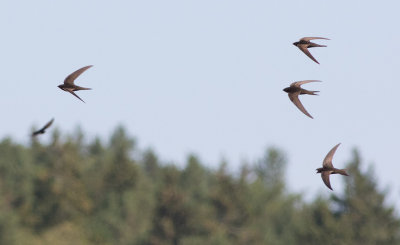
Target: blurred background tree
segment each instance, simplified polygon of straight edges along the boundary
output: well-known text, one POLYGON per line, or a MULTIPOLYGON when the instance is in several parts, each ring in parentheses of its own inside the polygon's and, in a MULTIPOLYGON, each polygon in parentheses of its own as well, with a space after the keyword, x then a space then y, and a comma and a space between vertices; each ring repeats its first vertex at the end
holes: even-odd
POLYGON ((242 168, 234 171, 230 170, 226 161, 221 161, 217 169, 211 169, 204 166, 198 156, 192 154, 188 156, 184 167, 163 162, 152 149, 142 150, 137 148, 135 139, 129 136, 123 127, 117 127, 108 141, 103 141, 97 137, 90 141, 86 140, 84 132, 78 128, 75 135, 63 135, 56 128, 47 144, 41 143, 40 138, 32 139, 29 145, 21 145, 6 137, 0 143, 0 244, 202 244, 270 244, 274 245, 303 244, 400 244, 400 219, 396 216, 395 209, 387 202, 387 191, 381 191, 371 168, 364 170, 360 155, 355 149, 348 165, 349 177, 343 178, 345 182, 343 194, 333 194, 328 197, 318 196, 306 202, 300 194, 290 192, 286 187, 285 176, 287 162, 285 154, 277 148, 268 148, 257 162, 243 164, 242 168))

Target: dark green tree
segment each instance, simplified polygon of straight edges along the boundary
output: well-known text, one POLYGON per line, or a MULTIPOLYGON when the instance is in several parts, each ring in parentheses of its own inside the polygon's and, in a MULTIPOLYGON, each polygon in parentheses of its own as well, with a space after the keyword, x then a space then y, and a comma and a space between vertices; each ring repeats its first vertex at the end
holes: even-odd
POLYGON ((350 176, 345 179, 346 183, 345 190, 343 195, 333 195, 334 208, 336 207, 335 215, 340 217, 343 236, 352 244, 361 244, 366 245, 371 244, 381 244, 383 245, 400 244, 400 219, 396 217, 394 207, 387 205, 385 198, 386 192, 379 191, 377 182, 371 167, 366 171, 362 171, 362 161, 358 151, 354 149, 353 158, 350 162, 347 167, 350 176))
POLYGON ((163 184, 157 195, 157 205, 155 209, 155 214, 153 218, 153 228, 150 237, 149 244, 170 244, 177 245, 184 236, 192 233, 191 220, 191 213, 196 211, 189 208, 188 203, 188 198, 182 189, 179 185, 180 171, 171 165, 163 169, 162 178, 163 184))
POLYGON ((183 168, 178 164, 162 162, 153 150, 139 151, 134 139, 127 134, 123 127, 118 127, 109 139, 103 142, 99 137, 87 142, 83 131, 78 128, 71 135, 65 135, 53 128, 49 143, 43 143, 43 136, 32 139, 28 145, 19 144, 6 137, 0 143, 0 244, 124 244, 177 244, 181 245, 214 244, 267 244, 271 245, 304 244, 316 245, 345 244, 400 244, 400 221, 393 207, 388 204, 386 191, 381 191, 371 168, 364 171, 359 153, 355 151, 348 167, 349 177, 342 177, 345 182, 343 193, 339 188, 333 192, 326 189, 327 193, 335 193, 328 198, 319 196, 312 201, 304 201, 301 196, 288 190, 285 185, 286 156, 277 148, 268 148, 258 161, 243 165, 241 169, 229 169, 229 164, 223 160, 218 169, 211 169, 204 166, 196 155, 189 155, 183 168))

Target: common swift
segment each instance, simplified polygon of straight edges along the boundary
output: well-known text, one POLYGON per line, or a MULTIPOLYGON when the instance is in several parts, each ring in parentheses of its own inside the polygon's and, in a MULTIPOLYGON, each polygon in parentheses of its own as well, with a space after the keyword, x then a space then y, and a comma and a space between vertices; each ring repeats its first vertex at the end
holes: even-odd
POLYGON ((293 45, 297 46, 300 50, 315 62, 319 64, 319 63, 311 54, 308 49, 308 48, 319 47, 328 47, 325 45, 320 45, 312 42, 309 40, 318 39, 322 39, 329 40, 331 39, 320 37, 302 37, 298 42, 294 42, 293 45))
POLYGON ((84 102, 79 96, 74 93, 74 91, 85 90, 91 90, 91 88, 86 88, 78 86, 74 84, 75 79, 79 76, 85 71, 91 67, 93 66, 91 65, 90 65, 79 69, 71 74, 67 77, 65 79, 63 84, 57 86, 61 89, 70 93, 79 99, 83 102, 84 102))
POLYGON ((316 93, 320 91, 311 91, 301 88, 301 85, 304 84, 312 82, 322 82, 318 80, 305 80, 303 81, 294 82, 289 86, 291 87, 284 88, 283 91, 287 92, 290 99, 298 109, 306 115, 311 118, 313 118, 306 110, 299 99, 298 96, 303 94, 316 95, 318 95, 316 93))
POLYGON ((337 169, 333 167, 332 161, 333 155, 334 155, 337 148, 339 147, 340 143, 339 143, 331 149, 329 153, 326 156, 323 162, 323 167, 321 168, 317 168, 317 173, 321 173, 322 180, 329 189, 334 190, 331 188, 330 181, 330 174, 339 174, 347 176, 349 176, 346 171, 345 169, 337 169))
POLYGON ((50 127, 52 124, 54 120, 54 118, 52 119, 44 126, 40 129, 32 133, 32 137, 37 136, 39 134, 44 134, 46 129, 50 127))

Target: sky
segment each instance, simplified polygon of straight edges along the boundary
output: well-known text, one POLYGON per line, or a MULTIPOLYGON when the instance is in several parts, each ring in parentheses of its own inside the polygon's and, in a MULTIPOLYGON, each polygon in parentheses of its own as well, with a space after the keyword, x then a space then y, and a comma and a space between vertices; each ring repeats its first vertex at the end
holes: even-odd
MULTIPOLYGON (((205 165, 215 169, 224 158, 231 170, 237 170, 243 161, 252 162, 262 157, 267 146, 276 146, 288 155, 287 176, 290 190, 303 193, 306 198, 331 194, 315 171, 329 150, 338 143, 342 143, 333 159, 335 167, 342 168, 351 158, 354 147, 360 151, 365 169, 370 165, 379 183, 379 188, 389 190, 391 204, 400 204, 399 158, 400 114, 398 97, 400 64, 399 1, 326 1, 322 0, 298 1, 243 1, 231 0, 175 1, 132 1, 72 0, 66 1, 30 0, 0 2, 1 53, 0 57, 2 93, 0 97, 3 117, 0 138, 10 136, 20 143, 28 142, 31 127, 43 125, 54 116, 55 127, 72 134, 78 125, 91 137, 98 135, 106 139, 119 124, 124 125, 142 149, 153 148, 162 160, 183 166, 188 153, 196 153, 205 165), (305 89, 321 91, 319 96, 301 95, 300 100, 314 119, 307 118, 290 101, 283 89, 294 81, 315 79, 323 82, 303 85, 305 89), (70 73, 86 65, 94 65, 76 80, 76 84, 94 89, 77 93, 86 103, 57 88, 70 73), (319 36, 332 39, 315 41, 329 47, 310 49, 320 65, 316 64, 291 44, 304 36, 319 36)), ((331 178, 332 188, 339 193, 343 190, 342 175, 331 178)))

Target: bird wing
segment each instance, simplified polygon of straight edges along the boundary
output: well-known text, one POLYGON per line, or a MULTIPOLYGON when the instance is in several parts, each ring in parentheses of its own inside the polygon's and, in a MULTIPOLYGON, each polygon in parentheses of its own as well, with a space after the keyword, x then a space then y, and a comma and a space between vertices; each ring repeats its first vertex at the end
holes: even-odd
POLYGON ((44 130, 50 127, 54 121, 54 118, 50 120, 41 130, 44 130))
POLYGON ((318 64, 320 63, 312 56, 307 47, 307 44, 303 45, 305 44, 301 44, 297 46, 299 49, 311 59, 318 64))
POLYGON ((313 118, 306 110, 302 104, 298 97, 300 93, 301 92, 296 92, 298 93, 289 93, 288 95, 291 101, 295 104, 298 109, 306 115, 310 117, 311 118, 313 118))
POLYGON ((85 103, 81 98, 72 91, 68 90, 68 92, 69 92, 80 100, 85 103))
POLYGON ((322 37, 304 37, 299 40, 308 41, 316 39, 319 39, 330 40, 330 39, 322 37))
POLYGON ((90 65, 79 69, 72 73, 68 76, 65 78, 64 83, 65 84, 74 85, 74 80, 79 76, 85 71, 91 67, 93 66, 91 65, 90 65))
POLYGON ((301 81, 294 82, 289 86, 295 86, 299 87, 304 84, 312 82, 322 82, 319 80, 305 80, 301 81))
POLYGON ((331 171, 322 171, 321 176, 322 179, 325 184, 329 189, 334 190, 331 188, 330 181, 330 177, 331 171))
POLYGON ((339 143, 330 150, 323 161, 323 167, 328 167, 333 168, 332 160, 337 148, 339 147, 340 143, 339 143))

